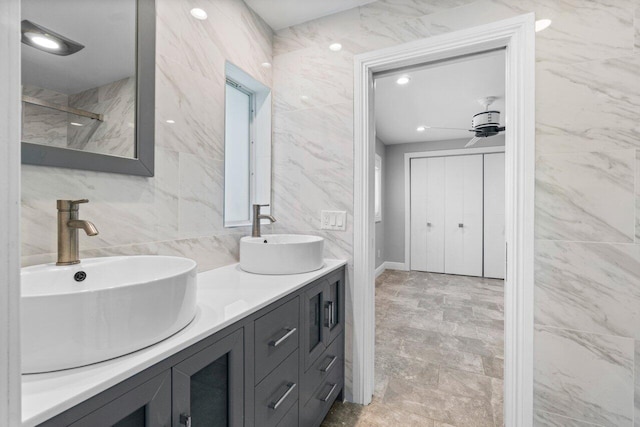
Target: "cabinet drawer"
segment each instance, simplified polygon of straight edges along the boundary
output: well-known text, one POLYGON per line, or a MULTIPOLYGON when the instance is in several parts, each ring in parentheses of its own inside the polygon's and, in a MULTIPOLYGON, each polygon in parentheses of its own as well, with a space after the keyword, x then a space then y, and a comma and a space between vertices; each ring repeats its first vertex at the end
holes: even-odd
POLYGON ((299 403, 295 402, 293 406, 289 410, 282 419, 277 425, 277 427, 299 427, 298 422, 299 422, 298 417, 299 413, 298 409, 299 403))
POLYGON ((296 350, 281 364, 262 381, 255 389, 255 414, 256 424, 262 427, 267 427, 276 426, 277 424, 289 410, 292 404, 298 400, 299 394, 298 367, 299 364, 298 353, 296 350))
POLYGON ((344 373, 343 366, 341 365, 331 371, 327 377, 313 393, 310 399, 301 408, 300 426, 309 427, 319 425, 321 420, 325 417, 333 403, 343 387, 344 382, 344 373))
POLYGON ((301 379, 300 402, 305 405, 313 393, 319 386, 321 382, 327 378, 333 371, 341 368, 344 364, 344 335, 340 334, 326 350, 312 365, 303 375, 301 379))
POLYGON ((293 351, 298 348, 299 332, 299 299, 297 296, 295 299, 277 308, 265 315, 259 318, 255 322, 255 384, 258 384, 265 377, 289 355, 293 351))

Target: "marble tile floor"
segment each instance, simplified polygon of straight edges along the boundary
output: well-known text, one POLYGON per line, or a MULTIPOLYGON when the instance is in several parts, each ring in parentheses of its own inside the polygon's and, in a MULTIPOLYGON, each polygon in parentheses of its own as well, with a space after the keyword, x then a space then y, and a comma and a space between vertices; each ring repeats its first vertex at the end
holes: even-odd
POLYGON ((428 273, 387 270, 376 281, 376 384, 373 402, 367 406, 336 402, 323 423, 322 427, 353 426, 363 427, 388 426, 461 427, 503 426, 503 356, 504 352, 503 313, 504 301, 502 280, 428 273))

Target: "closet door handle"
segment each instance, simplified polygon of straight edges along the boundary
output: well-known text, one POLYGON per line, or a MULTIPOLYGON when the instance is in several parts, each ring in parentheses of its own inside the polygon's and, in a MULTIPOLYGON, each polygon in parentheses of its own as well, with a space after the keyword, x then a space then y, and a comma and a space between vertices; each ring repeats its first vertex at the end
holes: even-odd
POLYGON ((463 223, 459 223, 458 226, 459 228, 463 228, 464 226, 464 224, 463 223))

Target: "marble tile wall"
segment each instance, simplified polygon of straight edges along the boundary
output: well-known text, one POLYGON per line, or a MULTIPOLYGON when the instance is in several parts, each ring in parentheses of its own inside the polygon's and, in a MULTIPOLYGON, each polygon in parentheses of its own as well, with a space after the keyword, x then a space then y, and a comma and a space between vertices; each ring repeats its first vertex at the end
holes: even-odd
POLYGON ((81 127, 68 124, 68 146, 80 150, 127 157, 135 157, 135 129, 136 85, 135 76, 132 76, 74 94, 69 97, 69 106, 97 113, 103 114, 103 121, 98 121, 78 116, 73 116, 73 121, 84 126, 81 127))
POLYGON ((157 0, 156 81, 156 175, 152 178, 22 165, 22 244, 23 266, 54 261, 56 248, 56 217, 55 200, 61 198, 89 198, 91 203, 81 206, 81 217, 95 223, 101 234, 94 237, 80 236, 81 253, 82 257, 128 254, 161 254, 186 256, 195 259, 201 272, 238 261, 238 239, 249 231, 243 228, 223 229, 221 213, 223 202, 224 68, 226 59, 238 66, 266 85, 271 87, 272 71, 259 64, 272 61, 272 30, 240 0, 157 0), (194 19, 189 12, 194 6, 207 10, 209 18, 204 21, 194 19), (175 120, 174 124, 165 123, 167 119, 175 120))
MULTIPOLYGON (((352 257, 353 169, 353 55, 531 12, 554 23, 536 36, 536 201, 535 426, 634 425, 640 425, 640 364, 638 353, 640 333, 640 118, 640 6, 639 0, 516 0, 380 0, 374 3, 275 32, 274 43, 274 211, 282 226, 291 231, 319 233, 320 209, 347 209, 349 220, 346 232, 324 232, 330 255, 352 257), (341 42, 344 48, 335 54, 327 48, 332 42, 341 42)), ((348 321, 348 342, 351 332, 348 321)))

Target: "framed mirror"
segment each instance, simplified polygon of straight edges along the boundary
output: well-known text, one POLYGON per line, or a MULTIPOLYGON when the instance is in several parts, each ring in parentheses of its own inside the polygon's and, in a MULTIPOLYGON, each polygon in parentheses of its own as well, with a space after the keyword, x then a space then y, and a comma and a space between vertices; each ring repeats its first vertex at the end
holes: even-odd
POLYGON ((155 50, 155 0, 22 0, 22 138, 22 162, 28 164, 146 176, 154 175, 155 50))

